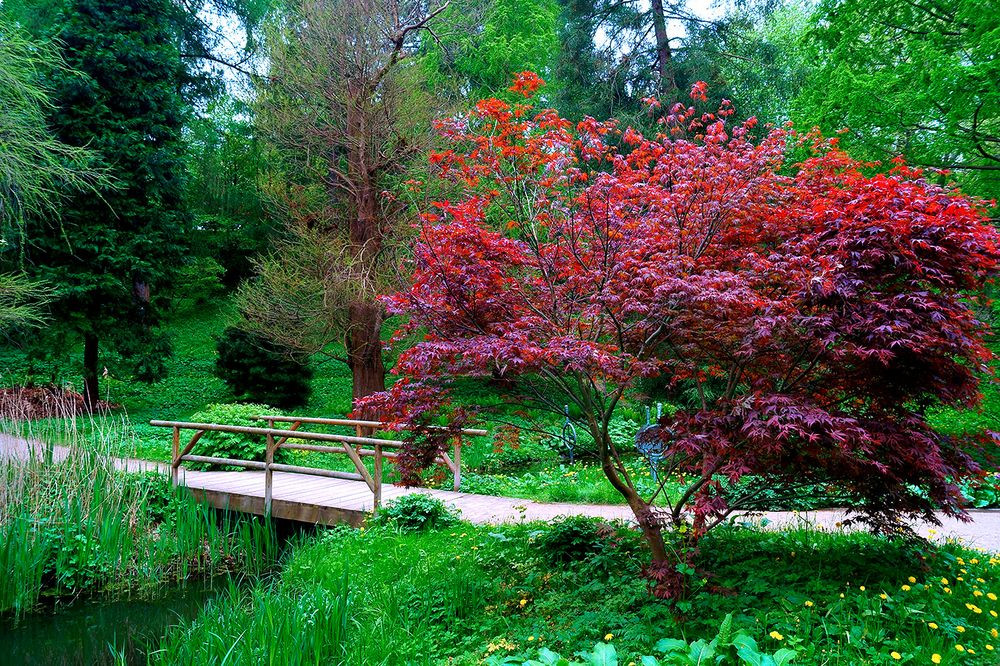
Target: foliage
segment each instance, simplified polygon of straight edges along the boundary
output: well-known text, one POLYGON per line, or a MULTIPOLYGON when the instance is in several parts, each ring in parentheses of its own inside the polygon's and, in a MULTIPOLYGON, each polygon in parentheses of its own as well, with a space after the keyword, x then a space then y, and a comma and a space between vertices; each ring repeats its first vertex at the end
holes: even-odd
POLYGON ((458 511, 450 507, 440 499, 421 493, 413 493, 401 497, 388 503, 377 512, 376 523, 392 525, 403 531, 417 531, 425 529, 437 529, 453 525, 458 522, 458 511))
MULTIPOLYGON (((785 666, 795 658, 795 651, 782 647, 772 655, 761 651, 753 638, 744 632, 732 634, 733 618, 731 614, 723 619, 718 635, 708 641, 702 638, 689 644, 686 640, 668 638, 662 639, 655 644, 654 650, 659 656, 646 655, 641 657, 642 666, 700 666, 707 663, 730 664, 750 664, 754 666, 785 666)), ((505 664, 522 664, 526 666, 617 666, 620 662, 614 645, 606 642, 594 644, 593 650, 577 652, 579 659, 571 661, 546 648, 539 649, 538 658, 526 661, 511 658, 487 660, 487 664, 494 666, 505 664)))
POLYGON ((556 24, 559 11, 558 0, 495 0, 483 6, 467 1, 451 5, 443 18, 446 23, 457 27, 462 25, 462 15, 483 14, 476 26, 450 30, 439 40, 431 41, 421 62, 429 70, 429 85, 438 89, 452 87, 457 89, 466 100, 504 94, 512 77, 517 71, 531 70, 547 77, 553 67, 558 47, 556 24))
MULTIPOLYGON (((66 194, 76 191, 88 191, 109 185, 107 174, 94 164, 95 155, 91 150, 59 141, 48 128, 47 117, 53 110, 52 92, 47 84, 39 75, 43 70, 56 71, 66 67, 54 45, 29 39, 14 22, 0 9, 0 97, 0 136, 4 137, 0 149, 0 232, 20 231, 26 217, 38 217, 57 221, 66 194)), ((0 260, 5 249, 0 243, 0 260)))
MULTIPOLYGON (((410 288, 386 298, 392 313, 408 316, 403 332, 421 332, 425 339, 401 354, 395 371, 405 377, 372 403, 386 413, 419 413, 448 405, 442 396, 453 376, 496 376, 518 385, 518 397, 557 412, 566 401, 580 408, 580 427, 590 431, 609 481, 626 499, 649 538, 663 594, 676 595, 669 582, 674 570, 659 534, 665 521, 679 527, 693 508, 692 541, 737 509, 754 509, 764 488, 794 494, 819 484, 859 498, 854 510, 879 530, 895 531, 902 516, 935 519, 934 510, 961 515, 964 500, 957 485, 979 470, 956 439, 933 432, 920 405, 972 406, 978 399, 978 375, 992 356, 982 339, 986 329, 967 304, 1000 260, 997 232, 987 224, 981 202, 927 181, 921 171, 899 164, 888 174, 867 175, 863 165, 817 134, 774 128, 759 140, 753 138, 754 120, 731 126, 731 105, 707 114, 678 103, 664 119, 664 132, 650 138, 612 122, 584 121, 574 130, 556 112, 493 99, 481 101, 469 115, 439 123, 451 146, 430 158, 464 195, 433 204, 424 214, 410 288), (663 375, 678 392, 693 391, 696 401, 668 414, 642 437, 662 450, 664 483, 677 472, 688 477, 688 490, 657 516, 631 480, 607 428, 618 404, 639 379, 663 375), (807 154, 796 162, 788 156, 795 147, 807 154)), ((511 89, 530 96, 542 81, 524 72, 511 89)), ((691 99, 705 101, 705 84, 696 84, 691 99)))
MULTIPOLYGON (((277 582, 209 606, 192 622, 171 629, 153 660, 163 663, 218 663, 229 653, 236 663, 265 659, 270 663, 447 663, 470 666, 488 661, 522 664, 538 657, 541 648, 563 655, 593 654, 596 642, 613 645, 619 664, 640 663, 643 655, 655 656, 662 663, 685 663, 692 649, 713 648, 728 658, 723 664, 743 663, 732 653, 742 648, 778 659, 794 650, 793 664, 869 664, 903 663, 931 663, 932 654, 941 654, 943 663, 994 664, 995 656, 996 601, 989 596, 998 584, 997 558, 953 545, 920 549, 860 533, 829 533, 805 530, 778 532, 730 527, 707 535, 695 564, 717 573, 685 603, 683 615, 674 615, 668 605, 649 596, 645 584, 635 576, 643 558, 616 558, 600 576, 587 567, 552 566, 537 550, 537 539, 553 528, 543 523, 492 526, 458 525, 444 529, 402 533, 379 525, 359 530, 340 527, 323 533, 294 551, 277 582), (330 606, 317 626, 339 626, 344 613, 350 628, 343 643, 303 656, 280 646, 322 641, 285 620, 286 613, 308 624, 310 613, 297 610, 298 598, 317 594, 330 606), (338 601, 346 583, 351 598, 348 606, 338 601), (268 642, 248 639, 260 635, 273 636, 268 642), (671 662, 664 652, 683 655, 671 662)), ((635 545, 639 535, 626 529, 622 535, 635 545)))
POLYGON ((25 232, 10 239, 32 278, 44 280, 53 287, 52 332, 62 343, 47 338, 40 342, 65 349, 83 337, 85 394, 91 403, 96 402, 101 342, 121 353, 120 363, 142 381, 160 376, 169 345, 156 326, 164 303, 160 291, 169 283, 181 255, 188 218, 182 201, 184 161, 181 128, 187 109, 179 91, 185 71, 174 39, 174 8, 169 0, 121 2, 102 0, 74 0, 68 3, 55 28, 63 59, 70 68, 47 71, 53 104, 46 119, 63 143, 93 151, 97 165, 115 179, 115 186, 74 194, 63 201, 61 225, 40 217, 26 220, 25 232))
POLYGON ((1000 164, 1000 93, 994 83, 1000 76, 1000 66, 994 56, 1000 46, 996 25, 1000 22, 1000 6, 987 0, 898 2, 887 0, 823 0, 812 19, 811 57, 818 63, 794 105, 796 122, 830 128, 847 127, 844 143, 859 158, 887 161, 902 153, 912 164, 953 169, 967 190, 995 199, 1000 192, 997 168, 1000 164))
POLYGON ((536 542, 544 558, 554 566, 584 561, 591 561, 611 553, 615 548, 615 528, 603 520, 582 516, 562 518, 552 523, 551 528, 537 537, 536 542))
MULTIPOLYGON (((239 433, 213 431, 206 433, 198 442, 196 454, 238 460, 264 461, 266 453, 266 441, 265 436, 239 433)), ((250 404, 212 404, 190 416, 191 422, 202 423, 258 427, 265 427, 266 423, 256 417, 275 412, 269 405, 248 403, 250 404)), ((286 452, 280 449, 275 454, 275 461, 281 461, 286 452)), ((192 469, 200 468, 198 464, 190 464, 192 469)), ((202 464, 201 468, 208 467, 202 464)))
POLYGON ((264 403, 280 407, 296 407, 305 404, 309 397, 312 368, 294 358, 293 351, 258 335, 231 326, 223 332, 218 342, 218 357, 216 361, 216 375, 227 383, 237 397, 251 402, 264 403))

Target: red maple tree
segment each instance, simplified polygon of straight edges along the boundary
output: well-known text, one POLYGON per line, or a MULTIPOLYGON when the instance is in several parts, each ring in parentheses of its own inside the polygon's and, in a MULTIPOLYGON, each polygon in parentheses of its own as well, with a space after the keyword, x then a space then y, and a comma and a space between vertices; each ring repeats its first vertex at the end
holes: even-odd
MULTIPOLYGON (((882 530, 898 530, 901 517, 935 520, 934 511, 964 516, 960 483, 980 472, 961 442, 931 430, 923 413, 929 405, 976 405, 979 379, 991 358, 970 301, 998 265, 998 235, 985 219, 984 204, 924 178, 920 171, 899 163, 883 174, 845 155, 833 139, 780 127, 754 137, 755 119, 734 125, 729 104, 710 114, 680 103, 662 111, 661 130, 654 136, 587 118, 575 126, 552 110, 486 99, 466 115, 439 123, 450 148, 431 157, 461 194, 426 211, 414 253, 411 288, 386 298, 391 312, 406 316, 405 330, 424 336, 398 360, 399 383, 376 400, 413 426, 444 406, 449 382, 465 375, 513 380, 521 400, 560 412, 565 401, 574 404, 594 440, 604 473, 634 512, 653 555, 649 573, 663 595, 677 594, 677 568, 661 533, 666 526, 690 525, 688 539, 695 539, 735 511, 758 508, 762 496, 819 485, 853 496, 859 516, 882 530), (616 408, 640 378, 659 378, 698 397, 644 433, 662 448, 661 480, 687 480, 679 496, 641 497, 608 427, 616 408)), ((432 460, 440 439, 427 438, 401 460, 406 470, 432 460)), ((531 96, 539 80, 525 73, 511 89, 531 96)), ((704 84, 693 87, 692 99, 704 102, 704 84)))

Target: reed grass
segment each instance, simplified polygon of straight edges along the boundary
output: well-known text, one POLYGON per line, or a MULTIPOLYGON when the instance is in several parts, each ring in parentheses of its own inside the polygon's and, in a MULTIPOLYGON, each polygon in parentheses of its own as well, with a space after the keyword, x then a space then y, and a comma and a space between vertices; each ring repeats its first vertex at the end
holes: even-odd
POLYGON ((17 405, 0 404, 0 571, 0 613, 11 612, 17 616, 34 608, 44 595, 60 599, 100 591, 112 593, 153 592, 158 585, 194 577, 235 571, 258 574, 273 566, 279 550, 273 526, 257 519, 220 512, 193 499, 182 489, 174 489, 162 470, 142 471, 135 465, 121 462, 134 447, 126 420, 105 415, 94 418, 76 415, 69 409, 57 418, 35 423, 19 418, 17 405), (44 443, 54 441, 61 442, 57 448, 44 443))

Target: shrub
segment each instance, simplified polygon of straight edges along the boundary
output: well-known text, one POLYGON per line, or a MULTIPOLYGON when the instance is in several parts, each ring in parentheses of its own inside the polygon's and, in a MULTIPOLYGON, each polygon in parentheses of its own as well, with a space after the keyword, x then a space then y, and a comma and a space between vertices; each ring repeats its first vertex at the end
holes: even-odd
POLYGON ((309 398, 312 369, 294 358, 291 350, 255 334, 230 326, 222 334, 217 343, 216 375, 229 385, 237 399, 270 404, 281 407, 294 407, 304 405, 309 398))
POLYGON ((421 493, 413 493, 399 498, 385 505, 377 514, 376 521, 381 523, 394 525, 402 531, 416 531, 428 528, 438 528, 455 524, 459 519, 459 512, 433 496, 421 493))
MULTIPOLYGON (((266 453, 266 441, 265 436, 239 433, 211 431, 205 433, 192 453, 199 455, 243 460, 264 461, 266 453)), ((268 404, 212 404, 192 416, 191 421, 197 423, 207 423, 259 427, 265 427, 266 423, 253 417, 274 411, 268 404)), ((284 459, 285 450, 278 450, 275 455, 275 461, 284 459)), ((188 463, 192 469, 209 467, 195 463, 188 463)))
POLYGON ((573 516, 558 521, 537 537, 537 543, 544 558, 550 563, 555 565, 592 560, 614 549, 615 543, 615 527, 600 519, 583 516, 573 516))

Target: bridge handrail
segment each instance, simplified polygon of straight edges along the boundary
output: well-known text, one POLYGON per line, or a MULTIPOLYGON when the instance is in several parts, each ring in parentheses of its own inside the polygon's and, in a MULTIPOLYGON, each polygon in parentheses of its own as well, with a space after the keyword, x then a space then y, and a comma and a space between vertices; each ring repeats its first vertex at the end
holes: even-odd
MULTIPOLYGON (((374 507, 377 511, 381 501, 383 459, 396 459, 399 454, 383 451, 384 448, 400 448, 405 442, 367 436, 363 433, 387 426, 384 422, 349 419, 333 419, 276 415, 263 415, 258 418, 267 421, 268 427, 162 420, 150 420, 150 426, 171 428, 173 432, 171 470, 174 485, 178 484, 180 467, 184 461, 243 467, 247 469, 262 469, 265 473, 265 512, 269 514, 271 509, 274 470, 353 480, 366 482, 374 496, 374 507), (264 436, 266 440, 265 462, 195 455, 191 453, 198 441, 205 433, 214 431, 264 436), (274 453, 279 449, 302 450, 329 453, 348 454, 355 466, 357 473, 274 463, 274 453), (357 435, 344 435, 298 430, 303 423, 355 427, 357 435), (180 430, 195 430, 192 436, 182 450, 180 443, 180 430), (369 472, 361 458, 374 456, 374 473, 369 472), (336 443, 341 446, 329 446, 320 444, 290 443, 289 439, 304 441, 336 443), (274 428, 275 421, 292 424, 289 429, 274 428)), ((434 460, 445 464, 454 474, 454 490, 459 491, 461 479, 461 435, 486 435, 487 431, 476 429, 459 429, 453 440, 453 458, 443 452, 434 460)))
MULTIPOLYGON (((317 424, 347 426, 351 426, 368 429, 387 431, 408 431, 408 428, 396 428, 387 422, 366 420, 316 417, 303 417, 279 415, 256 415, 254 419, 278 422, 293 422, 317 424)), ((460 434, 472 436, 488 436, 488 430, 463 428, 455 430, 460 434)), ((450 430, 444 426, 426 426, 432 430, 450 430)))

